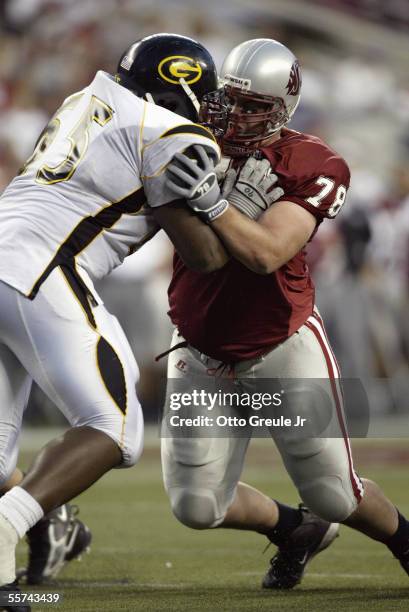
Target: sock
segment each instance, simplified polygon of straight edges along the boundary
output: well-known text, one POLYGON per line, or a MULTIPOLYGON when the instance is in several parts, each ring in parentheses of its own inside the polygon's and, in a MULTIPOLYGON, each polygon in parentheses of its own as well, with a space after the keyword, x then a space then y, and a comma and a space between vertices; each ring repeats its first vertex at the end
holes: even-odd
POLYGON ((300 509, 291 507, 274 500, 278 507, 279 512, 279 516, 277 524, 271 531, 266 534, 270 541, 277 546, 282 545, 291 532, 299 526, 302 520, 302 513, 300 509))
POLYGON ((398 558, 409 551, 409 522, 397 509, 398 515, 398 527, 396 532, 390 538, 385 541, 385 543, 389 549, 390 549, 394 556, 398 558))
POLYGON ((1 497, 0 502, 0 513, 14 528, 20 538, 44 516, 44 512, 38 503, 29 493, 19 486, 15 486, 1 497))
POLYGON ((0 585, 8 584, 14 582, 16 577, 15 566, 15 550, 18 540, 18 535, 13 526, 9 523, 7 519, 0 515, 0 585))

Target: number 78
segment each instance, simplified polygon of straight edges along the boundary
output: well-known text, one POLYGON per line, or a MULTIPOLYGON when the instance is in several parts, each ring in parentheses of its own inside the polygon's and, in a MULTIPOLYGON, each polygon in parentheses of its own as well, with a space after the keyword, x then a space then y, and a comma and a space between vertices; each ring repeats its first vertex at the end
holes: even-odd
MULTIPOLYGON (((306 201, 315 207, 319 207, 322 202, 333 190, 335 186, 335 181, 327 177, 321 176, 316 180, 316 184, 323 187, 322 188, 317 195, 306 198, 306 201)), ((338 187, 332 204, 328 209, 327 213, 329 217, 335 217, 338 213, 345 202, 347 190, 345 186, 341 184, 338 187)))

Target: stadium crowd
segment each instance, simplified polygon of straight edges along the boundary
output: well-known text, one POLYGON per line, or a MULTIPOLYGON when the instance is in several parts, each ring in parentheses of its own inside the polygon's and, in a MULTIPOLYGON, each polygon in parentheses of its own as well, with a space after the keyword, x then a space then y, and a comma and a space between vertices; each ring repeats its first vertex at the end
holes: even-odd
MULTIPOLYGON (((229 49, 246 38, 265 37, 275 38, 297 51, 303 71, 303 91, 300 109, 290 127, 315 134, 323 138, 346 158, 352 173, 351 186, 346 206, 336 223, 325 223, 309 249, 309 256, 318 292, 318 304, 327 322, 328 330, 344 376, 388 379, 373 394, 375 410, 386 413, 406 411, 409 379, 409 326, 407 315, 409 284, 409 79, 389 61, 380 44, 376 47, 361 45, 359 54, 352 52, 329 35, 319 36, 312 30, 295 27, 257 9, 250 11, 232 2, 221 10, 216 21, 200 5, 178 2, 153 4, 126 0, 8 0, 0 4, 1 33, 0 58, 0 193, 31 152, 39 134, 51 115, 67 95, 85 86, 100 68, 114 73, 117 59, 126 43, 154 32, 172 31, 195 37, 211 51, 218 66, 229 49)), ((154 356, 167 348, 172 330, 167 317, 166 287, 170 274, 172 250, 162 232, 99 287, 109 307, 120 319, 130 340, 142 371, 140 395, 147 416, 158 408, 164 362, 155 363, 154 356), (118 303, 118 294, 128 296, 118 303)), ((33 398, 47 411, 46 404, 37 391, 33 398)))

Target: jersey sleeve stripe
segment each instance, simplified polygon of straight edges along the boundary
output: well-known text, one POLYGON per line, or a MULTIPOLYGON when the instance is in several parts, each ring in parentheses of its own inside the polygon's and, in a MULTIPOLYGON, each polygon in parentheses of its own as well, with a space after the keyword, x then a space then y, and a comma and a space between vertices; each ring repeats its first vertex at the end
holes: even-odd
POLYGON ((95 215, 86 217, 81 220, 61 245, 52 259, 36 281, 28 295, 29 299, 34 299, 41 285, 46 279, 54 268, 64 264, 73 267, 75 256, 85 249, 103 230, 111 227, 120 219, 123 214, 134 214, 141 208, 146 201, 144 190, 142 186, 135 191, 129 194, 122 199, 105 207, 95 215))
POLYGON ((174 127, 168 130, 161 135, 161 138, 164 138, 178 134, 185 134, 183 133, 192 134, 203 136, 215 142, 216 141, 214 136, 209 129, 197 124, 183 124, 174 127))

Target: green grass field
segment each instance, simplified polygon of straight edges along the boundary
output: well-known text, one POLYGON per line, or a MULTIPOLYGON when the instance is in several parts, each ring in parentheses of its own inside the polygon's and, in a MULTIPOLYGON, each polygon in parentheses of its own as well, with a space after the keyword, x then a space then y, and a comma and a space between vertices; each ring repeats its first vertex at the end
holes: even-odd
MULTIPOLYGON (((57 606, 33 606, 33 610, 84 611, 229 611, 293 610, 299 612, 323 610, 345 610, 357 612, 368 609, 388 611, 409 609, 409 579, 384 547, 346 528, 342 528, 341 535, 329 549, 314 559, 302 584, 292 592, 266 592, 260 588, 260 582, 273 552, 273 546, 263 555, 266 539, 256 534, 223 530, 196 532, 181 526, 171 514, 161 480, 158 442, 149 443, 138 465, 131 470, 117 470, 109 474, 77 500, 81 510, 80 516, 93 531, 93 542, 90 554, 66 566, 57 582, 46 589, 63 593, 64 601, 57 606)), ((356 444, 355 461, 360 473, 377 481, 404 513, 409 514, 408 468, 409 446, 405 440, 392 443, 366 441, 356 444)), ((251 445, 243 479, 267 493, 289 503, 298 503, 297 496, 270 442, 259 439, 251 445)), ((19 550, 20 565, 26 552, 25 544, 19 550)), ((22 458, 25 465, 29 462, 31 453, 25 453, 22 458)))

